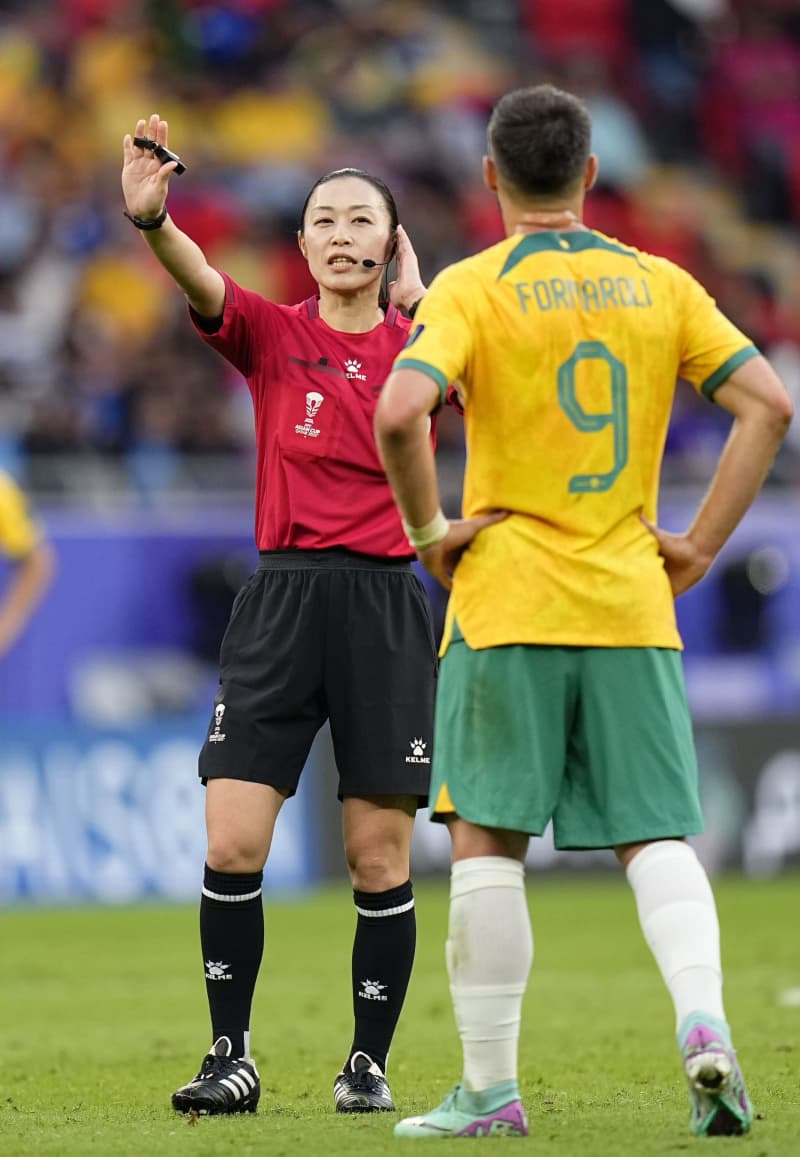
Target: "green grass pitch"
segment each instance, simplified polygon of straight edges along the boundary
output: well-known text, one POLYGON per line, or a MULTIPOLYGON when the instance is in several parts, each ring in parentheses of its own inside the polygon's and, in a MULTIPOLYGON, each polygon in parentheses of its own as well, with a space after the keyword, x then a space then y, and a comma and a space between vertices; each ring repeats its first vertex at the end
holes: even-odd
MULTIPOLYGON (((490 1142, 399 1142, 392 1137, 393 1116, 336 1117, 330 1087, 350 1041, 349 957, 354 916, 348 888, 338 885, 295 901, 267 901, 266 950, 253 1019, 253 1043, 264 1086, 258 1115, 188 1122, 170 1112, 169 1093, 194 1073, 209 1041, 194 908, 159 906, 124 909, 8 910, 0 913, 0 1155, 168 1157, 175 1154, 276 1157, 398 1154, 415 1145, 447 1151, 490 1142)), ((800 1152, 800 1008, 788 998, 800 988, 800 879, 795 875, 764 883, 725 878, 716 883, 723 933, 727 1007, 759 1119, 748 1138, 695 1140, 688 1133, 688 1103, 674 1045, 671 1006, 638 929, 633 901, 623 878, 536 877, 528 882, 536 948, 521 1041, 521 1082, 531 1124, 531 1138, 514 1142, 515 1150, 551 1157, 677 1157, 692 1152, 750 1157, 796 1157, 800 1152)), ((419 938, 416 969, 388 1071, 400 1114, 420 1111, 439 1100, 458 1076, 460 1052, 450 1006, 443 960, 447 905, 446 884, 439 882, 417 886, 419 938)))

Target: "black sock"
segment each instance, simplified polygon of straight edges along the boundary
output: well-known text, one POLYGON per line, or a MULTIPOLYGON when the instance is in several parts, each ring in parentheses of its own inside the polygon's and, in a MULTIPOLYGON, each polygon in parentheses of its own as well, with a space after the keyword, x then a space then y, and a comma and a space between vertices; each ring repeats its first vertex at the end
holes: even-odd
POLYGON ((206 865, 200 911, 200 932, 208 999, 212 1025, 213 1041, 224 1035, 231 1039, 234 1057, 248 1056, 250 1016, 254 989, 262 958, 264 941, 264 920, 261 887, 263 873, 235 874, 216 872, 206 865))
POLYGON ((355 1027, 353 1044, 350 1055, 358 1051, 366 1053, 385 1071, 388 1052, 405 997, 414 960, 416 937, 416 922, 412 886, 410 881, 400 886, 381 893, 370 893, 354 890, 354 902, 358 913, 352 958, 353 999, 355 1027))

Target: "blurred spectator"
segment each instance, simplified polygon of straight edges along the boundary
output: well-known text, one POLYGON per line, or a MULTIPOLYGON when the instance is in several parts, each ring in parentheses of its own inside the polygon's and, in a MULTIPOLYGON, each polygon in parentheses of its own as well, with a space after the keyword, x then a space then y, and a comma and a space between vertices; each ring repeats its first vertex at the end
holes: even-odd
POLYGON ((631 26, 634 52, 644 96, 641 124, 661 159, 670 162, 695 162, 699 159, 698 108, 701 83, 706 69, 714 31, 728 11, 728 0, 633 0, 631 7, 631 26))
POLYGON ((800 220, 800 185, 797 181, 800 152, 800 46, 783 20, 785 8, 772 0, 763 0, 757 5, 745 0, 735 0, 729 36, 721 43, 713 61, 704 98, 704 148, 730 175, 743 181, 746 211, 756 219, 785 223, 800 220))
POLYGON ((610 189, 624 191, 636 185, 642 178, 652 158, 639 120, 630 105, 616 92, 611 78, 610 65, 607 59, 600 55, 581 53, 573 55, 561 65, 555 78, 559 86, 580 96, 588 107, 592 120, 592 150, 601 158, 597 186, 600 191, 610 189))
POLYGON ((23 495, 10 476, 0 470, 0 555, 11 565, 11 574, 0 595, 0 659, 10 650, 44 596, 52 580, 54 569, 54 555, 41 530, 31 518, 23 495))
POLYGON ((589 54, 603 58, 616 76, 623 76, 631 60, 628 13, 628 0, 522 0, 520 5, 524 22, 535 50, 553 60, 565 61, 576 54, 589 54))

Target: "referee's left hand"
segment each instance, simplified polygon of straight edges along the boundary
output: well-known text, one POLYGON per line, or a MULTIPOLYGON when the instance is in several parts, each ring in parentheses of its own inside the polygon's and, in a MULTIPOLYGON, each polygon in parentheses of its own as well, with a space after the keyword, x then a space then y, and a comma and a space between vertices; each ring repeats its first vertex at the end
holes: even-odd
POLYGON ((485 528, 507 518, 509 511, 498 511, 489 514, 460 520, 451 520, 447 536, 439 542, 418 553, 418 558, 427 571, 440 582, 444 588, 451 591, 454 571, 462 555, 479 532, 485 528))
POLYGON ((426 288, 421 278, 417 256, 409 237, 402 225, 398 225, 396 232, 396 247, 395 254, 397 278, 389 284, 389 298, 395 306, 401 307, 407 311, 425 295, 426 288))

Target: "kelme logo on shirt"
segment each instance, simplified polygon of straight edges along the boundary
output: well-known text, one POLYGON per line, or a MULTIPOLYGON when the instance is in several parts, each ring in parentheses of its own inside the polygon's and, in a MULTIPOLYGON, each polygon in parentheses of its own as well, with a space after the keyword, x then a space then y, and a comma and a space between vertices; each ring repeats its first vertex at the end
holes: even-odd
POLYGON ((304 437, 315 438, 320 435, 320 429, 314 425, 314 419, 318 413, 324 401, 324 396, 317 391, 307 391, 305 398, 305 408, 306 416, 304 422, 295 424, 295 432, 304 437))
POLYGON ((362 363, 354 359, 345 359, 344 365, 347 379, 354 379, 366 381, 366 375, 360 372, 362 363))

